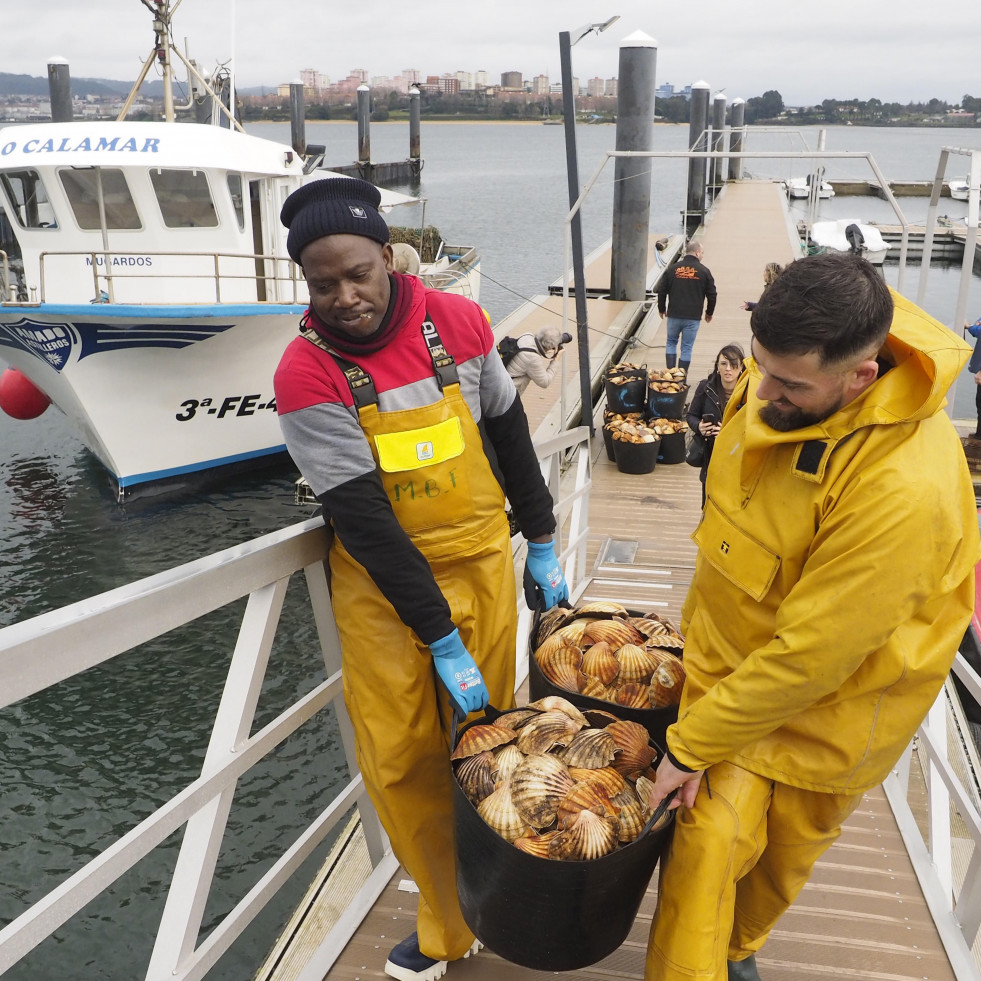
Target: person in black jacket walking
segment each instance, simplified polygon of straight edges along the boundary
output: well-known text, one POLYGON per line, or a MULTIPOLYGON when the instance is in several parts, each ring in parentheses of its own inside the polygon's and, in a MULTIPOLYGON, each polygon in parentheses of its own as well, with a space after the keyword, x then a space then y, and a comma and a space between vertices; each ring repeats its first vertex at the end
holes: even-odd
POLYGON ((699 382, 689 405, 686 418, 689 428, 705 437, 706 449, 700 472, 702 486, 702 507, 705 503, 705 481, 715 439, 720 430, 723 414, 730 395, 744 368, 744 353, 740 345, 732 343, 724 346, 718 353, 713 371, 708 377, 699 382))
POLYGON ((700 242, 693 240, 688 243, 684 257, 668 269, 662 277, 658 291, 658 309, 662 320, 667 316, 666 367, 675 367, 676 361, 687 373, 691 360, 693 347, 704 309, 705 321, 711 322, 717 299, 717 292, 713 276, 710 271, 701 261, 704 251, 700 242), (680 360, 677 353, 679 337, 681 341, 680 360))

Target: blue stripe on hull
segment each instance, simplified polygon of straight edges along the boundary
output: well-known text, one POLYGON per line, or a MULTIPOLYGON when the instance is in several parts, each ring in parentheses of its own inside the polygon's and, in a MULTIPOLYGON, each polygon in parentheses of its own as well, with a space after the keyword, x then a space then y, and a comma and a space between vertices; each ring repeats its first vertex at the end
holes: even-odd
POLYGON ((141 304, 106 304, 47 304, 19 307, 15 305, 4 305, 2 312, 4 319, 11 315, 35 316, 42 315, 52 315, 60 317, 78 317, 83 316, 133 318, 140 320, 155 319, 182 319, 276 315, 301 315, 307 308, 307 304, 274 304, 240 303, 185 305, 141 304))
POLYGON ((114 478, 121 489, 133 488, 142 484, 155 482, 233 465, 253 459, 258 459, 287 452, 285 444, 201 462, 185 466, 120 477, 114 474, 114 478))

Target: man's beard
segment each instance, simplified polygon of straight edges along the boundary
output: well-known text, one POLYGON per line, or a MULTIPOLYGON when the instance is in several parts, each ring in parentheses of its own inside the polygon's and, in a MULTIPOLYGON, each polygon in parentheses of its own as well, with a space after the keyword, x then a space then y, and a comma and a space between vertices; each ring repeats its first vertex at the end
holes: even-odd
POLYGON ((842 404, 840 400, 824 411, 820 412, 807 412, 795 406, 790 411, 778 409, 775 403, 769 402, 759 410, 759 416, 762 421, 771 428, 777 431, 784 432, 806 428, 822 421, 838 411, 842 404))

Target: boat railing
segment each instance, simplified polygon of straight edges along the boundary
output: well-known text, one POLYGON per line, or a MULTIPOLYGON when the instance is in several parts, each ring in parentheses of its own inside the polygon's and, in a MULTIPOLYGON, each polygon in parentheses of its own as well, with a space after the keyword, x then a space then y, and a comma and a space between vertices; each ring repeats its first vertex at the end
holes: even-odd
POLYGON ((0 302, 4 302, 11 298, 10 285, 10 276, 8 256, 5 251, 0 250, 0 302))
POLYGON ((905 753, 883 785, 923 893, 958 981, 977 981, 981 976, 981 941, 978 934, 981 923, 981 780, 977 748, 965 715, 965 702, 976 719, 981 703, 981 678, 961 653, 957 654, 950 678, 905 753))
POLYGON ((298 266, 286 257, 255 253, 168 251, 152 252, 140 251, 140 257, 150 262, 142 265, 122 265, 113 269, 113 259, 126 255, 117 251, 72 251, 49 250, 40 253, 39 303, 54 302, 47 297, 49 278, 55 281, 60 293, 64 289, 59 272, 51 273, 49 268, 58 260, 81 258, 91 264, 93 292, 90 302, 118 302, 117 290, 134 282, 141 284, 139 290, 133 290, 134 297, 142 294, 146 283, 159 284, 181 282, 181 290, 162 291, 160 296, 149 300, 144 296, 132 302, 144 302, 185 304, 189 302, 241 302, 308 303, 307 287, 298 266), (161 267, 157 260, 172 260, 172 268, 161 267), (190 284, 197 283, 208 284, 198 293, 190 284))
MULTIPOLYGON (((148 981, 203 979, 243 932, 352 808, 357 807, 370 861, 353 900, 338 915, 312 959, 326 971, 398 867, 357 768, 352 727, 343 700, 340 649, 325 566, 330 538, 321 518, 314 517, 290 527, 0 630, 0 711, 245 598, 246 604, 199 776, 106 848, 96 828, 89 846, 96 855, 0 930, 0 975, 18 963, 183 826, 183 836, 146 973, 148 981), (235 795, 239 783, 306 722, 332 707, 350 777, 331 792, 335 795, 304 830, 200 941, 202 924, 235 795), (304 573, 306 593, 324 663, 324 678, 253 733, 261 688, 278 627, 288 634, 292 624, 282 622, 284 599, 294 574, 304 573)), ((558 554, 572 583, 585 569, 590 473, 588 429, 563 432, 535 448, 556 505, 558 554)), ((528 637, 531 613, 520 602, 519 636, 528 637)), ((318 768, 317 758, 296 765, 318 768)), ((284 804, 279 788, 275 805, 284 804)), ((526 642, 515 656, 523 659, 526 642)))

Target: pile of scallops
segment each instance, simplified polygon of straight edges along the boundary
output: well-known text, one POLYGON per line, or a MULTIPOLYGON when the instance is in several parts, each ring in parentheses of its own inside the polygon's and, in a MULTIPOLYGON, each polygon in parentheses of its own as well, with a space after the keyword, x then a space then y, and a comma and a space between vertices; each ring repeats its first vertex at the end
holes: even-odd
MULTIPOLYGON (((487 825, 496 833, 525 852, 543 859, 579 861, 597 859, 639 838, 652 816, 649 801, 657 754, 644 727, 603 711, 582 711, 561 696, 549 696, 496 717, 492 722, 473 724, 463 732, 451 757, 457 782, 487 825)), ((654 828, 669 820, 667 811, 654 828)))

